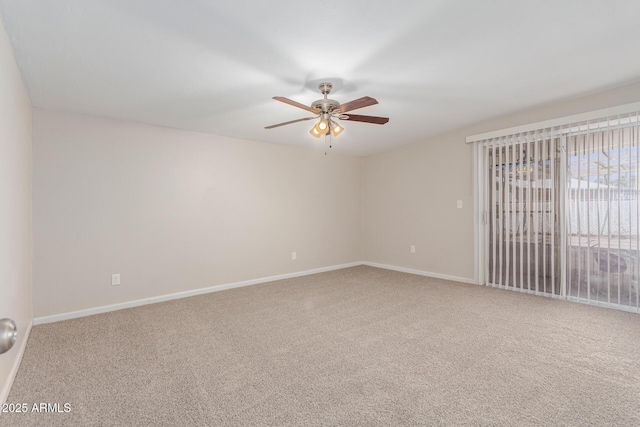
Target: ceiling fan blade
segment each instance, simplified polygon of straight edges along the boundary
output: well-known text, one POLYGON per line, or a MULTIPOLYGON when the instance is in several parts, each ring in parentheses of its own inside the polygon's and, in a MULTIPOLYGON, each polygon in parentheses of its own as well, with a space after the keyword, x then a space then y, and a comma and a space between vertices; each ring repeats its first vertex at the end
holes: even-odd
POLYGON ((344 120, 364 122, 368 123, 379 124, 384 124, 388 122, 390 118, 373 116, 362 115, 358 115, 348 114, 348 118, 345 118, 344 120))
POLYGON ((275 96, 273 99, 305 110, 311 112, 315 114, 319 113, 319 109, 313 109, 308 106, 292 100, 285 97, 275 96))
POLYGON ((354 110, 373 105, 378 104, 378 102, 376 99, 366 96, 340 105, 340 111, 343 113, 354 110))
POLYGON ((286 125, 298 122, 310 120, 318 118, 316 117, 318 116, 314 116, 312 117, 308 117, 294 120, 272 125, 265 127, 265 129, 270 129, 286 125))

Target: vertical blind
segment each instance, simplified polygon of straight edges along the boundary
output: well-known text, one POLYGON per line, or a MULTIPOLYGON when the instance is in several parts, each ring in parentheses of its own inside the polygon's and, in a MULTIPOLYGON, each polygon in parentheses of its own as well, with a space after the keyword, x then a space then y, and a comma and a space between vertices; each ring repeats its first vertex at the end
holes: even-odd
POLYGON ((640 280, 640 215, 640 175, 640 126, 638 113, 484 140, 479 145, 479 163, 483 178, 484 252, 484 284, 502 288, 636 311, 640 306, 638 287, 640 280))
POLYGON ((559 192, 554 184, 558 182, 559 164, 558 139, 541 133, 514 140, 493 141, 487 145, 486 153, 489 167, 488 215, 489 255, 488 281, 490 285, 538 293, 560 294, 558 249, 559 241, 559 192))
POLYGON ((610 126, 605 130, 589 131, 570 133, 567 138, 568 168, 571 183, 567 197, 568 225, 567 283, 569 284, 568 295, 571 299, 636 308, 640 307, 638 287, 639 279, 638 265, 640 249, 639 233, 638 186, 640 158, 638 135, 639 127, 637 121, 625 125, 610 126))

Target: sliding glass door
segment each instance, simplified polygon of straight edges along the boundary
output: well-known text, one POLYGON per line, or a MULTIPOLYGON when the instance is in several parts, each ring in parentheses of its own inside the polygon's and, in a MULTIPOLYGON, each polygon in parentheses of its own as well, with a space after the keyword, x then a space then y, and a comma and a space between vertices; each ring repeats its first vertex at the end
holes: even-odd
POLYGON ((613 123, 577 125, 571 128, 499 138, 483 142, 479 149, 483 224, 482 242, 483 284, 502 288, 636 311, 640 308, 640 129, 638 117, 617 120, 613 123))

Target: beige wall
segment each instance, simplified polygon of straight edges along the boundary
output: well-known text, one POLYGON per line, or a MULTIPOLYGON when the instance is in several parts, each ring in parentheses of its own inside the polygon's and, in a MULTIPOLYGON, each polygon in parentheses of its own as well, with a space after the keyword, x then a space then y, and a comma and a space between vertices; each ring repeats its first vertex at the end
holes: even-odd
POLYGON ((34 308, 36 317, 51 315, 246 280, 353 262, 361 260, 361 159, 310 149, 248 141, 113 120, 34 109, 34 308), (121 286, 111 286, 111 273, 121 273, 121 286), (297 251, 297 261, 291 261, 291 251, 297 251))
POLYGON ((11 371, 17 362, 19 351, 23 343, 26 331, 32 319, 31 266, 32 239, 31 230, 31 173, 32 169, 31 124, 31 104, 13 56, 13 52, 4 28, 0 22, 0 318, 11 318, 17 323, 19 336, 14 348, 5 354, 0 355, 0 402, 4 401, 8 392, 11 371))
POLYGON ((492 120, 452 132, 429 140, 365 158, 363 166, 363 257, 367 261, 414 269, 466 279, 474 279, 474 255, 472 169, 472 147, 464 144, 466 136, 605 108, 640 101, 640 82, 492 120), (463 209, 457 209, 456 200, 463 200, 463 209), (410 245, 416 245, 416 253, 410 253, 410 245))
POLYGON ((252 279, 363 260, 467 279, 474 279, 472 149, 463 142, 468 135, 639 101, 640 84, 633 84, 492 120, 402 148, 361 159, 321 151, 247 141, 105 119, 34 109, 34 314, 39 317, 252 279), (122 286, 110 286, 111 273, 122 273, 122 286), (291 251, 298 251, 298 261, 291 261, 291 251), (463 209, 456 209, 456 200, 463 200, 463 209), (410 245, 416 245, 416 254, 410 253, 410 245))

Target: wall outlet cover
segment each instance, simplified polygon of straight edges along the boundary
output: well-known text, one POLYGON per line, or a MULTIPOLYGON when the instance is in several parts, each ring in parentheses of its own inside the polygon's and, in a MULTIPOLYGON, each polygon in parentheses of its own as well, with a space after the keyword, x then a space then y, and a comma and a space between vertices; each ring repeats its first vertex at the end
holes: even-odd
POLYGON ((112 286, 116 286, 121 284, 121 279, 120 274, 112 274, 111 280, 111 284, 112 286))

